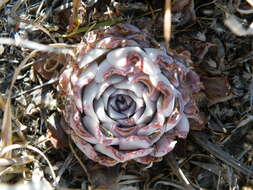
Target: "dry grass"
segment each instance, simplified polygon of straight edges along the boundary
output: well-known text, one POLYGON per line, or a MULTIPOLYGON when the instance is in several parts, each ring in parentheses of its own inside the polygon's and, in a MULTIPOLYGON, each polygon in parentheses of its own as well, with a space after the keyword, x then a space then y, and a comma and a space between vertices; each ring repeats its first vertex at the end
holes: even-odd
POLYGON ((0 190, 25 189, 29 190, 46 189, 98 189, 144 190, 173 189, 239 189, 248 190, 253 189, 253 156, 252 73, 252 18, 253 14, 252 1, 236 1, 216 0, 212 1, 190 0, 182 0, 166 1, 166 6, 160 1, 153 0, 149 1, 143 0, 126 2, 122 0, 112 1, 93 0, 89 1, 73 1, 73 6, 59 1, 16 0, 11 1, 0 1, 0 45, 0 78, 0 117, 1 135, 0 158, 0 190), (200 107, 207 116, 208 122, 200 131, 192 131, 187 139, 178 143, 176 150, 162 161, 151 166, 146 166, 130 162, 111 168, 105 168, 95 165, 84 157, 76 147, 57 149, 51 143, 52 138, 48 133, 49 119, 51 115, 56 114, 59 110, 56 99, 55 83, 57 79, 47 81, 34 71, 34 64, 38 61, 37 52, 52 52, 58 54, 67 54, 76 59, 70 45, 81 43, 85 32, 105 26, 110 26, 119 22, 126 22, 134 24, 148 32, 159 42, 169 44, 170 48, 190 51, 192 55, 193 67, 203 77, 214 77, 228 81, 230 87, 229 94, 223 93, 225 97, 209 97, 209 102, 204 102, 200 107), (73 7, 74 14, 70 14, 73 7))

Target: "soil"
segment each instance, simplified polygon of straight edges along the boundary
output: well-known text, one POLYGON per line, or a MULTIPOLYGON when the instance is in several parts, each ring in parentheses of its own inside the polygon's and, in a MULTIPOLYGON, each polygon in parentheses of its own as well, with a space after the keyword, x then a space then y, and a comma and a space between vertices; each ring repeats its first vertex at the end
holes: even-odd
MULTIPOLYGON (((0 187, 8 189, 15 185, 37 184, 44 188, 61 189, 107 189, 136 190, 143 189, 147 190, 172 189, 239 189, 248 190, 253 189, 253 117, 252 113, 253 97, 252 60, 252 29, 253 7, 247 1, 209 0, 205 1, 197 0, 176 0, 172 1, 171 35, 169 44, 165 44, 163 29, 164 25, 165 1, 147 0, 92 0, 84 1, 78 6, 71 4, 79 1, 56 0, 52 1, 28 0, 23 1, 9 0, 0 2, 0 118, 1 134, 0 163, 0 183, 9 185, 0 187), (166 156, 160 161, 148 166, 132 162, 125 163, 109 168, 104 167, 94 163, 86 158, 65 134, 59 134, 58 128, 51 123, 50 117, 56 117, 59 111, 55 80, 49 80, 36 70, 36 64, 45 62, 52 55, 46 51, 27 60, 33 49, 41 50, 40 44, 49 44, 64 43, 63 47, 68 47, 82 42, 86 32, 99 28, 110 26, 119 22, 128 23, 136 26, 162 46, 169 45, 170 48, 180 52, 184 51, 191 55, 192 64, 190 65, 199 75, 205 87, 202 92, 205 100, 201 99, 199 107, 206 120, 205 125, 192 128, 186 140, 179 140, 174 151, 166 156), (16 68, 21 69, 14 81, 16 68), (56 179, 52 174, 51 168, 47 161, 51 163, 56 179), (12 155, 6 153, 8 146, 12 151, 12 155), (75 7, 77 18, 73 19, 74 12, 75 7), (64 135, 57 138, 53 135, 64 135), (7 113, 12 113, 9 119, 7 113), (66 141, 56 141, 60 138, 66 141), (15 82, 11 89, 12 80, 15 82), (14 39, 11 42, 5 39, 14 39), (19 145, 15 148, 12 144, 19 145), (11 142, 8 137, 12 138, 11 142)), ((33 185, 24 187, 37 190, 33 185)), ((56 73, 51 73, 49 79, 56 73)))

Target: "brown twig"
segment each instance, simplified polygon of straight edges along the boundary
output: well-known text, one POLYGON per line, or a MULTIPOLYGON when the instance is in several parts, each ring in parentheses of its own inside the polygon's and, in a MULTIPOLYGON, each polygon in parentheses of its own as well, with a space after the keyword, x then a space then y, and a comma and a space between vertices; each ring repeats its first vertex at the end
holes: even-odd
POLYGON ((171 0, 166 0, 165 3, 165 8, 164 23, 164 38, 166 43, 166 47, 167 49, 169 48, 169 44, 171 36, 171 0))

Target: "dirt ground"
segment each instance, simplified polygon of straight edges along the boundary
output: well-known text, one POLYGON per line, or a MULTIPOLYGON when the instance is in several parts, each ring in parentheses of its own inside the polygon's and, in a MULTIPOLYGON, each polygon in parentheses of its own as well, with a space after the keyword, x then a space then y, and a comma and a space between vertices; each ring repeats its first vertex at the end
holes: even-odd
POLYGON ((55 86, 56 80, 46 80, 36 68, 36 64, 43 62, 47 59, 47 51, 55 51, 49 44, 64 43, 63 47, 70 47, 81 42, 88 31, 110 26, 120 22, 135 25, 161 45, 165 45, 163 29, 164 23, 165 1, 147 0, 90 0, 84 1, 79 5, 69 0, 2 0, 0 4, 0 116, 1 136, 0 161, 0 190, 27 189, 63 189, 69 190, 76 189, 89 190, 94 189, 137 190, 204 189, 208 190, 231 189, 253 190, 253 117, 252 113, 253 99, 252 59, 253 11, 253 4, 251 0, 172 0, 171 36, 169 44, 170 48, 179 51, 187 51, 191 53, 192 67, 199 75, 205 87, 202 92, 204 99, 200 101, 199 107, 205 116, 206 121, 205 125, 193 128, 187 138, 178 142, 174 151, 166 156, 160 161, 148 166, 132 162, 124 163, 108 168, 98 165, 87 159, 71 141, 57 142, 52 136, 51 122, 50 118, 56 116, 60 109, 55 86), (32 50, 44 51, 33 56, 32 50))

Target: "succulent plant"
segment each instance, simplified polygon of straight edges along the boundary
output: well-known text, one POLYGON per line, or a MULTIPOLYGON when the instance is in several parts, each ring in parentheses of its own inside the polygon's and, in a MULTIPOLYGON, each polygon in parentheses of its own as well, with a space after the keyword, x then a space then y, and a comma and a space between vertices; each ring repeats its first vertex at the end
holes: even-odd
POLYGON ((201 122, 195 100, 195 94, 199 92, 202 86, 198 76, 189 66, 190 60, 184 55, 170 49, 168 53, 150 38, 133 25, 125 24, 118 24, 103 30, 96 30, 88 33, 85 42, 77 46, 77 59, 70 61, 60 76, 57 89, 61 94, 63 123, 66 132, 70 135, 74 142, 85 155, 92 160, 106 166, 111 166, 131 160, 146 164, 159 160, 176 146, 177 138, 186 138, 189 131, 189 118, 194 119, 201 122))

